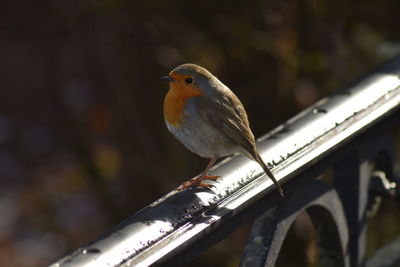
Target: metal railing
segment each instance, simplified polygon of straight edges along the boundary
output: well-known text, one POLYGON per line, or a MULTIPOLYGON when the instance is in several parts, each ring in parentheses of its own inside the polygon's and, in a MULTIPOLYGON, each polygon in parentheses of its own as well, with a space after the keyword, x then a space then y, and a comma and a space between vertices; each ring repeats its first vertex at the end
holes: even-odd
POLYGON ((299 212, 306 211, 310 217, 316 231, 320 266, 359 266, 364 265, 367 222, 371 199, 376 194, 394 195, 399 189, 395 187, 394 174, 395 153, 391 130, 397 123, 400 113, 400 56, 392 60, 347 88, 321 100, 260 139, 257 145, 261 155, 273 168, 273 172, 284 188, 286 196, 282 198, 278 195, 273 185, 256 163, 239 155, 225 160, 212 169, 211 174, 222 176, 218 182, 209 181, 214 187, 207 189, 194 188, 181 192, 173 191, 130 217, 94 241, 60 260, 51 266, 138 266, 161 265, 177 266, 185 263, 250 220, 256 218, 241 261, 241 266, 274 266, 286 234, 299 212), (316 178, 328 170, 332 170, 331 183, 316 178))

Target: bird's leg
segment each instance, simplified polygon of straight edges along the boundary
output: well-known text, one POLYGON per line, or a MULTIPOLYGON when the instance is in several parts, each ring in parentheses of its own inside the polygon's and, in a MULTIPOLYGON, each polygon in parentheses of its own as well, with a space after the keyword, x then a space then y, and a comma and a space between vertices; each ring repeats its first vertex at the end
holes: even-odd
POLYGON ((178 191, 184 191, 182 190, 195 186, 206 187, 208 188, 212 186, 203 182, 203 180, 216 180, 220 177, 218 176, 208 176, 207 174, 210 169, 214 164, 218 158, 219 157, 213 157, 209 162, 206 167, 204 171, 198 177, 192 178, 192 179, 188 181, 183 183, 178 189, 178 191))

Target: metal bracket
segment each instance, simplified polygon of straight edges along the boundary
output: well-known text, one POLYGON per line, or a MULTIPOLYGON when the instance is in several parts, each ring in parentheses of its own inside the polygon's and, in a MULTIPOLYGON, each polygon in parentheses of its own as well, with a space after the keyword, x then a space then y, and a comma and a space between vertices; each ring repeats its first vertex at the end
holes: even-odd
POLYGON ((315 229, 317 233, 317 243, 319 248, 320 256, 319 260, 320 266, 349 266, 349 260, 346 251, 349 235, 347 231, 347 225, 343 208, 338 195, 334 189, 322 181, 315 180, 298 190, 280 207, 274 207, 268 210, 255 221, 244 253, 242 256, 240 266, 245 267, 249 266, 253 267, 258 266, 274 266, 279 255, 279 252, 286 235, 295 219, 301 212, 306 211, 310 217, 315 229))

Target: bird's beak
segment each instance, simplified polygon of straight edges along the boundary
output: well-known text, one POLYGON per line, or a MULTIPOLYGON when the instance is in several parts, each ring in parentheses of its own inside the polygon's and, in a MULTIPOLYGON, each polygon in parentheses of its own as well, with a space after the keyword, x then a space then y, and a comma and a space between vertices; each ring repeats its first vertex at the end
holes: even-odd
POLYGON ((167 75, 165 76, 160 77, 160 79, 168 82, 174 82, 175 81, 171 76, 167 75))

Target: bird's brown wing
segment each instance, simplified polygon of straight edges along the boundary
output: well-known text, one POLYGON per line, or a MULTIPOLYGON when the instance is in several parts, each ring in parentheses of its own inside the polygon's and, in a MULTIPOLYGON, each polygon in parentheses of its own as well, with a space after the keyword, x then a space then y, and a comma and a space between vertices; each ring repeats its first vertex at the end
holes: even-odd
POLYGON ((223 96, 211 99, 211 98, 202 96, 197 98, 196 105, 199 113, 205 121, 207 121, 223 134, 229 138, 235 143, 239 145, 247 151, 249 157, 258 162, 265 172, 272 180, 275 184, 281 196, 284 195, 282 188, 259 154, 256 149, 255 140, 250 128, 245 110, 235 95, 232 97, 223 96))
POLYGON ((282 188, 259 154, 256 149, 256 142, 253 134, 250 129, 249 123, 247 117, 246 112, 241 104, 235 95, 231 96, 227 95, 212 99, 211 98, 202 96, 197 99, 196 103, 199 114, 219 131, 234 142, 242 147, 248 152, 248 156, 257 162, 258 162, 265 172, 272 180, 277 187, 279 194, 283 197, 283 192, 282 188))
POLYGON ((235 143, 242 147, 254 158, 256 157, 255 146, 255 139, 250 129, 246 113, 242 105, 235 95, 231 96, 224 95, 220 97, 211 98, 206 96, 198 97, 196 104, 198 112, 203 119, 207 121, 223 134, 229 138, 235 143))

